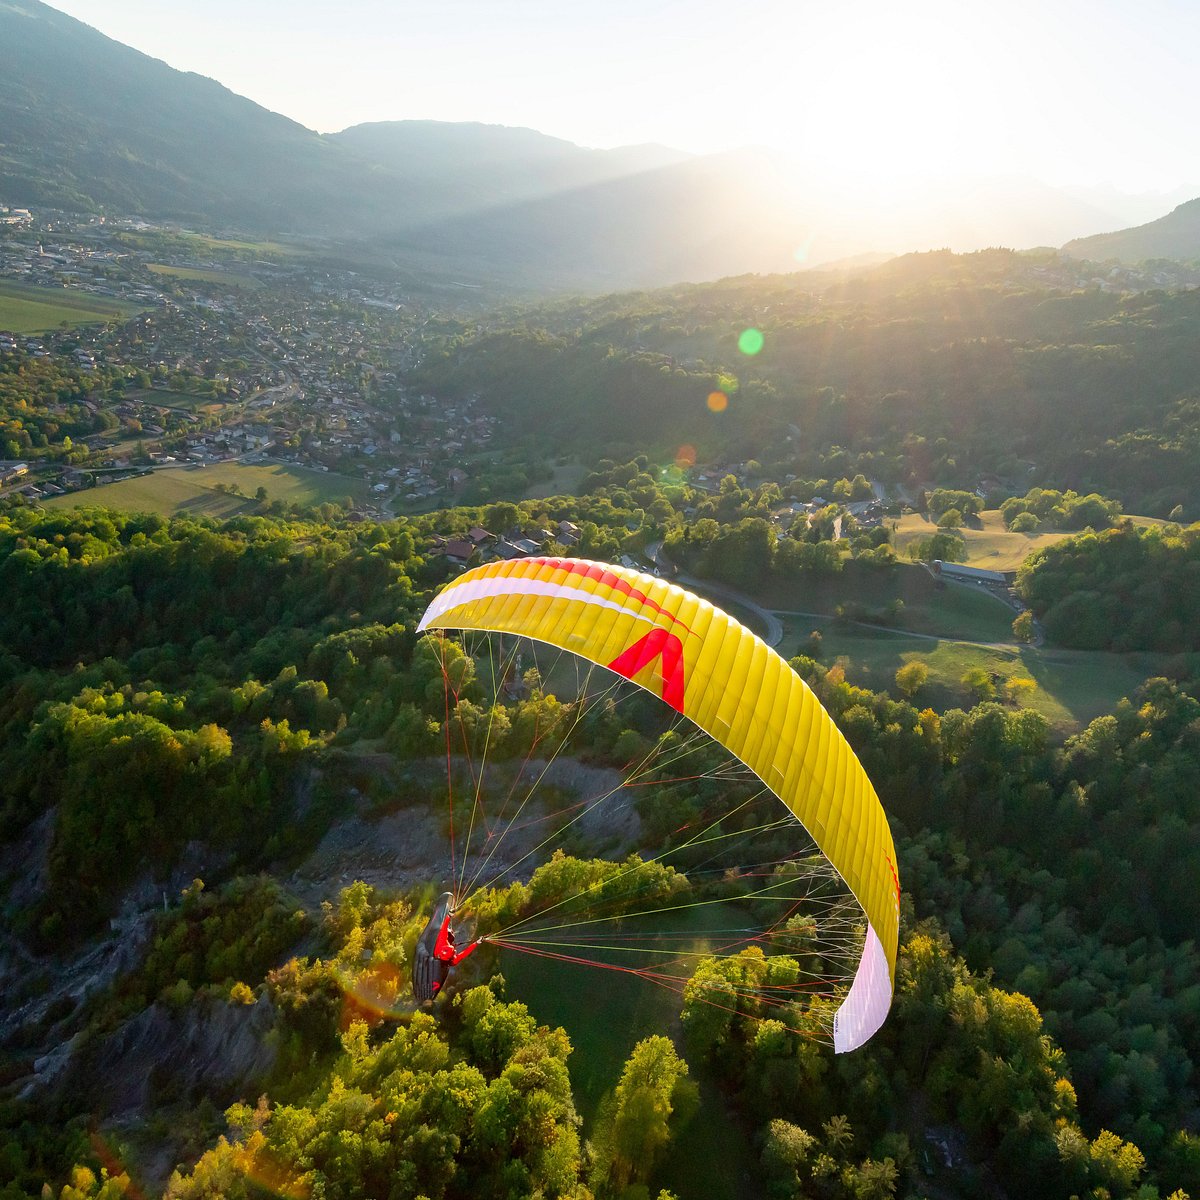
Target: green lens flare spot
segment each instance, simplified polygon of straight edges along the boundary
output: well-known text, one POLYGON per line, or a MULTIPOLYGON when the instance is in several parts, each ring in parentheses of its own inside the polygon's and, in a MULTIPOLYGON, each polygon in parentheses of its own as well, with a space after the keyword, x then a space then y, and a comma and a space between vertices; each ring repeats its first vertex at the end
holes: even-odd
POLYGON ((764 343, 764 337, 761 331, 755 328, 746 328, 738 337, 738 348, 740 352, 749 356, 757 355, 762 350, 764 343))

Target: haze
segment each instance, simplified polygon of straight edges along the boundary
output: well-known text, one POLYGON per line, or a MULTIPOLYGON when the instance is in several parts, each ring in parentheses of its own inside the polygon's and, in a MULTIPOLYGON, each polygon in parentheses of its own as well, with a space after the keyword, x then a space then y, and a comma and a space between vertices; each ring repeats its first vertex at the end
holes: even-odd
POLYGON ((324 133, 367 121, 425 118, 525 126, 596 148, 658 141, 696 154, 760 144, 791 154, 803 172, 835 176, 857 185, 903 187, 981 175, 1025 175, 1057 186, 1110 184, 1125 192, 1172 192, 1198 182, 1200 75, 1189 60, 1200 41, 1200 11, 1186 0, 1019 0, 1001 6, 949 0, 854 0, 836 5, 774 0, 748 7, 702 0, 649 4, 631 0, 579 5, 553 0, 442 0, 438 3, 346 0, 335 8, 305 0, 62 0, 56 6, 113 37, 178 67, 215 78, 235 91, 324 133))

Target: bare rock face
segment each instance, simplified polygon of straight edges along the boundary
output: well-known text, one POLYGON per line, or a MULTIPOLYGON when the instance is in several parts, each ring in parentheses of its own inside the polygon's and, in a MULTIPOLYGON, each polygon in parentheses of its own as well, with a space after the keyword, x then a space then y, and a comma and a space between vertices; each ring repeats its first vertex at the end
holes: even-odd
POLYGON ((154 1109, 174 1101, 194 1102, 205 1095, 220 1107, 240 1099, 252 1099, 276 1060, 274 1041, 268 1037, 275 1020, 275 1008, 265 995, 249 1006, 214 997, 198 996, 178 1010, 158 1001, 109 1034, 90 1039, 84 1047, 77 1044, 61 1075, 60 1088, 87 1098, 87 1106, 101 1118, 114 1118, 154 1109))

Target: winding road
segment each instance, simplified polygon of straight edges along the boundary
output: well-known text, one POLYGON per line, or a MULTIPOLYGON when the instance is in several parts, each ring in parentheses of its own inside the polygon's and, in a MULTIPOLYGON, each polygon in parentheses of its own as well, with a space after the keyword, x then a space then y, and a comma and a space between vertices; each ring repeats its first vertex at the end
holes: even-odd
MULTIPOLYGON (((763 639, 771 648, 777 648, 783 639, 784 627, 780 617, 799 617, 833 621, 835 614, 793 610, 769 610, 751 597, 731 586, 677 572, 673 564, 663 555, 661 541, 646 546, 645 555, 664 576, 672 581, 687 585, 703 594, 729 601, 748 611, 760 621, 764 632, 763 639)), ((953 642, 990 649, 1011 651, 1022 644, 1013 642, 977 641, 965 638, 925 633, 862 621, 851 620, 844 623, 874 631, 923 640, 953 642)), ((1040 647, 1042 640, 1040 627, 1031 646, 1040 647)))
POLYGON ((736 589, 707 579, 703 579, 678 572, 674 565, 662 553, 662 542, 647 544, 644 554, 664 576, 673 582, 685 584, 700 592, 735 603, 755 616, 763 624, 763 639, 769 647, 776 648, 782 640, 784 631, 783 624, 775 614, 744 593, 736 589))

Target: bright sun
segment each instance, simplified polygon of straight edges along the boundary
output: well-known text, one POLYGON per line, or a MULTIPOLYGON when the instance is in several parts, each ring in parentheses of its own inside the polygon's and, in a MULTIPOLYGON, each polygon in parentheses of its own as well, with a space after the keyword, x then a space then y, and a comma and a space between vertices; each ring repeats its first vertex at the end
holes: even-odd
POLYGON ((758 140, 789 152, 808 171, 842 178, 897 183, 958 173, 983 160, 993 161, 1006 124, 1003 105, 1013 106, 1015 81, 1006 77, 998 60, 1003 53, 985 12, 969 4, 927 0, 904 3, 861 0, 820 9, 806 4, 779 8, 779 21, 788 34, 763 51, 759 79, 773 81, 773 101, 760 109, 758 140))

